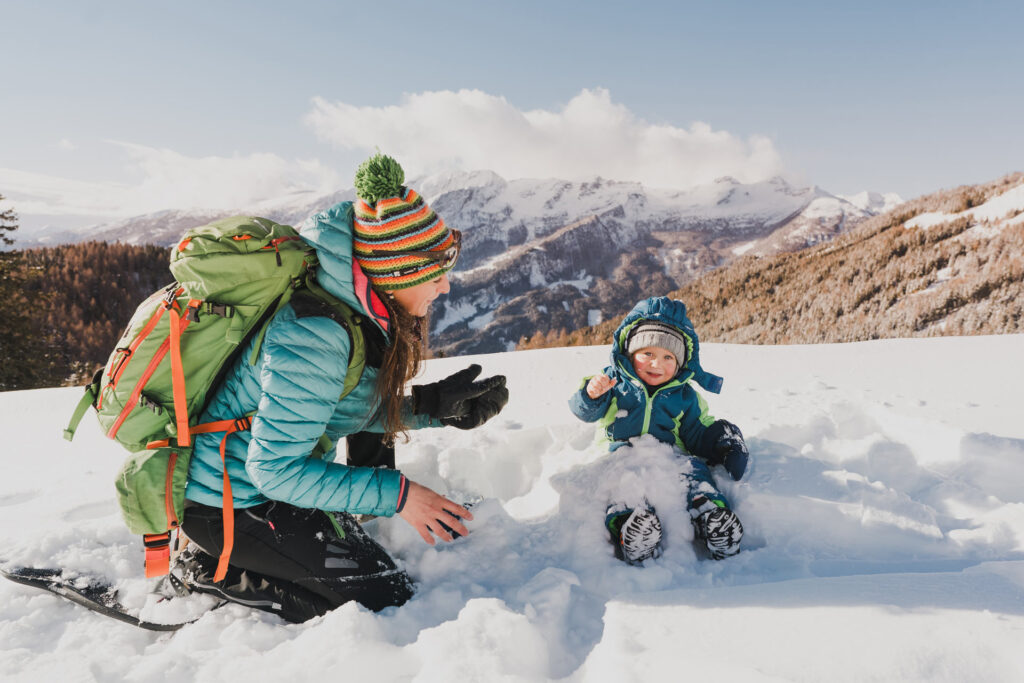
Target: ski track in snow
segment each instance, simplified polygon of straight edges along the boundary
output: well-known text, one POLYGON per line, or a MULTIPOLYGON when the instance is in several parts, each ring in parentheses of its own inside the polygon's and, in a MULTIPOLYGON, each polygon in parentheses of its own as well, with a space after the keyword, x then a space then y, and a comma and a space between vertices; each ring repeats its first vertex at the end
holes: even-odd
MULTIPOLYGON (((418 594, 405 606, 375 614, 353 604, 304 625, 288 625, 270 615, 229 604, 172 635, 142 632, 37 591, 0 581, 0 680, 304 680, 345 674, 381 680, 666 680, 681 672, 724 680, 1020 680, 1024 670, 1019 644, 1024 623, 1024 428, 1015 391, 1024 381, 1024 336, 883 341, 831 346, 767 347, 703 344, 704 367, 727 378, 722 396, 706 395, 713 414, 741 425, 753 455, 750 470, 740 483, 717 470, 718 480, 747 529, 741 555, 721 562, 698 559, 677 481, 679 464, 664 445, 641 439, 629 455, 608 454, 593 443, 594 429, 569 414, 566 401, 582 377, 604 367, 608 348, 557 349, 430 361, 423 382, 440 378, 472 362, 508 375, 512 402, 500 416, 478 431, 422 430, 398 448, 398 465, 409 477, 459 500, 476 500, 470 537, 430 548, 400 519, 376 519, 366 526, 418 581, 418 594), (614 560, 602 524, 606 501, 645 498, 656 506, 665 531, 665 553, 641 569, 614 560)), ((113 476, 123 456, 87 416, 73 445, 59 436, 80 394, 76 388, 0 393, 5 444, 0 494, 0 524, 7 563, 61 566, 115 580, 125 604, 143 606, 148 618, 174 620, 202 614, 210 605, 200 597, 154 605, 141 571, 141 542, 124 528, 114 501, 113 476)))

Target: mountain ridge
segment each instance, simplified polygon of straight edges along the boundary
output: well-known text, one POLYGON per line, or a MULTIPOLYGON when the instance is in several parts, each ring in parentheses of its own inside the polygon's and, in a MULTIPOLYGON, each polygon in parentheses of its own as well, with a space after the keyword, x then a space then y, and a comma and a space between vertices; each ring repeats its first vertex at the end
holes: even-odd
MULTIPOLYGON (((555 178, 506 180, 492 171, 482 170, 424 177, 410 180, 437 213, 464 234, 460 266, 451 274, 452 294, 437 303, 430 328, 439 354, 480 353, 511 349, 519 339, 559 326, 570 330, 618 311, 638 292, 637 283, 673 289, 747 254, 765 255, 800 249, 831 239, 874 214, 816 186, 796 187, 780 176, 747 185, 727 176, 693 189, 653 188, 634 182, 593 177, 579 182, 555 178)), ((167 210, 94 228, 78 236, 115 243, 174 245, 185 230, 222 217, 226 212, 167 210)), ((299 226, 308 216, 340 201, 355 199, 352 189, 321 195, 301 193, 265 200, 243 212, 299 226)))
MULTIPOLYGON (((881 338, 1014 333, 1024 332, 1024 173, 1013 173, 991 182, 945 190, 907 202, 886 213, 871 218, 825 244, 766 257, 747 256, 674 290, 652 291, 648 295, 664 294, 684 301, 702 340, 731 343, 772 344, 800 344, 861 341, 881 338)), ((549 331, 521 341, 517 348, 537 348, 608 343, 618 318, 614 317, 597 324, 569 331, 549 331)))

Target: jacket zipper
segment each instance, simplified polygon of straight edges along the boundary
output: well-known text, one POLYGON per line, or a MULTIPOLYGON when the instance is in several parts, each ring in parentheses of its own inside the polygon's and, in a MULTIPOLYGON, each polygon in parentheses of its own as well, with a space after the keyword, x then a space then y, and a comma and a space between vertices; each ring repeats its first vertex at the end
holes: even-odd
POLYGON ((647 391, 647 386, 642 384, 645 397, 645 411, 641 434, 647 434, 649 427, 653 405, 654 398, 660 391, 682 385, 692 377, 694 373, 690 372, 684 379, 678 379, 659 387, 651 394, 647 391))

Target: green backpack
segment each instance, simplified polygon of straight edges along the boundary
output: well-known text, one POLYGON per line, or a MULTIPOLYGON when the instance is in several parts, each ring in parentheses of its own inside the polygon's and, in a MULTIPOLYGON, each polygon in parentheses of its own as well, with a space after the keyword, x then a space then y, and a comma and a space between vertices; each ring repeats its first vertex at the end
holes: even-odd
MULTIPOLYGON (((226 373, 254 336, 261 340, 268 321, 296 294, 311 296, 350 332, 351 341, 350 361, 341 398, 357 386, 365 364, 365 347, 358 314, 317 285, 312 273, 317 264, 315 251, 290 227, 257 217, 235 216, 188 231, 170 253, 170 270, 176 282, 152 295, 138 307, 104 368, 98 370, 74 413, 64 438, 70 440, 89 405, 95 408, 103 432, 132 452, 119 472, 116 483, 120 507, 130 531, 144 535, 147 576, 160 576, 168 572, 172 538, 177 546, 177 530, 184 513, 184 493, 194 434, 222 433, 221 456, 230 434, 250 427, 252 414, 213 423, 199 424, 197 420, 226 373)), ((224 469, 225 542, 220 565, 225 572, 231 548, 231 484, 224 469)), ((326 453, 333 444, 323 436, 312 456, 326 453)), ((261 344, 258 340, 248 362, 257 363, 261 344)))

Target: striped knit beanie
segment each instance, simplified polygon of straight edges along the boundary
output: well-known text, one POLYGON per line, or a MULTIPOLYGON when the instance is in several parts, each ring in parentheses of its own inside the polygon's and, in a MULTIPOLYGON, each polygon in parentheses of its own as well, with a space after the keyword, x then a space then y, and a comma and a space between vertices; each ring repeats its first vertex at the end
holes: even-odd
POLYGON ((381 290, 389 291, 407 288, 435 279, 449 271, 454 264, 447 264, 416 254, 383 254, 379 252, 432 251, 443 252, 454 244, 454 235, 417 192, 404 186, 404 172, 398 162, 382 153, 367 159, 359 168, 355 178, 356 199, 354 210, 354 256, 371 282, 381 290))

